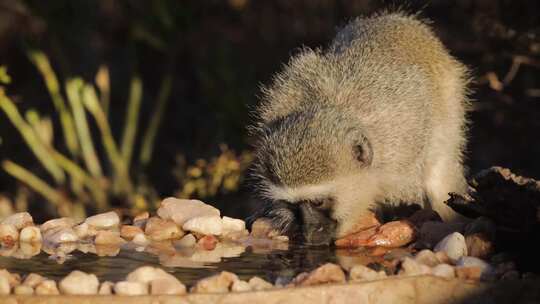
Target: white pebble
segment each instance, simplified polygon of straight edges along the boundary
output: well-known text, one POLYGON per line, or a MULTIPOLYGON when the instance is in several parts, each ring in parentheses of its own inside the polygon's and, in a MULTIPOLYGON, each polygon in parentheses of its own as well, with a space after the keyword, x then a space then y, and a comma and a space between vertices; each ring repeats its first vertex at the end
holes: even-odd
POLYGON ((137 233, 132 240, 133 243, 140 246, 147 246, 150 242, 147 238, 144 233, 137 233))
POLYGON ((84 222, 91 226, 98 229, 109 229, 114 227, 118 227, 119 223, 120 223, 120 219, 117 213, 113 211, 108 212, 99 214, 89 217, 84 222))
POLYGON ((71 228, 76 225, 76 223, 74 219, 66 217, 61 217, 63 218, 50 219, 52 220, 47 221, 40 226, 41 232, 45 232, 51 229, 60 228, 71 228))
POLYGON ((111 295, 113 290, 114 284, 115 283, 108 281, 106 281, 102 283, 101 284, 98 291, 99 296, 100 295, 111 295))
POLYGON ((252 290, 259 291, 263 290, 272 289, 273 287, 273 285, 260 277, 254 276, 248 282, 252 290))
POLYGON ((57 229, 53 229, 47 230, 43 236, 43 238, 45 242, 49 242, 54 244, 63 243, 73 242, 77 242, 79 239, 77 235, 72 228, 61 228, 57 229))
POLYGON ((173 279, 161 278, 150 281, 150 286, 151 294, 156 295, 182 295, 186 293, 186 289, 185 285, 175 278, 173 279))
POLYGON ((170 197, 162 201, 158 210, 157 211, 158 216, 164 219, 171 219, 179 226, 183 226, 187 221, 193 218, 207 216, 220 216, 220 211, 214 207, 198 200, 179 199, 170 197))
POLYGON ((455 272, 454 267, 448 264, 439 264, 437 265, 431 269, 432 274, 439 277, 448 278, 454 278, 455 276, 455 272))
POLYGON ((231 291, 236 292, 240 292, 251 291, 251 286, 248 282, 241 280, 236 280, 238 281, 234 281, 231 287, 231 291))
POLYGON ((35 294, 38 295, 56 295, 60 294, 59 290, 58 290, 56 282, 53 280, 46 280, 37 285, 35 289, 35 294))
POLYGON ((231 233, 238 232, 245 230, 245 223, 243 220, 231 218, 226 216, 225 215, 222 219, 222 225, 223 229, 222 234, 227 234, 231 233))
POLYGON ((32 295, 34 294, 34 290, 32 287, 25 285, 17 285, 19 286, 15 286, 14 289, 13 293, 17 295, 32 295))
POLYGON ((139 282, 135 282, 121 281, 122 282, 117 282, 114 286, 114 290, 117 295, 144 295, 148 294, 148 285, 144 283, 139 282))
POLYGON ((353 266, 349 272, 349 277, 351 281, 365 281, 363 280, 369 281, 374 280, 381 279, 386 277, 386 273, 383 271, 378 271, 378 272, 368 267, 361 264, 358 264, 353 266))
POLYGON ((481 275, 483 276, 490 275, 494 273, 494 268, 490 264, 479 258, 468 256, 464 256, 459 258, 456 262, 456 268, 465 267, 479 267, 481 270, 481 275))
POLYGON ((15 226, 14 226, 10 224, 0 224, 0 244, 3 246, 7 247, 11 247, 18 241, 19 237, 19 233, 15 226))
POLYGON ((99 284, 98 278, 93 274, 88 274, 81 271, 77 270, 73 271, 59 282, 59 287, 60 291, 64 294, 77 295, 89 295, 96 294, 98 290, 99 284))
POLYGON ((193 218, 187 221, 181 228, 186 231, 190 231, 205 235, 221 235, 223 228, 222 219, 218 216, 206 216, 200 217, 193 218))
POLYGON ((451 261, 453 262, 457 261, 460 257, 467 255, 467 247, 464 236, 461 233, 455 232, 448 235, 444 238, 435 246, 434 251, 437 252, 445 252, 451 261))
POLYGON ((175 241, 174 244, 176 246, 180 247, 189 248, 195 246, 195 245, 197 241, 195 237, 191 234, 187 234, 179 240, 175 241))
POLYGON ((403 270, 399 273, 406 275, 411 276, 417 275, 430 274, 432 269, 428 266, 417 262, 411 258, 407 257, 405 257, 401 265, 402 269, 403 270))
POLYGON ((19 236, 20 242, 33 243, 40 242, 42 241, 42 237, 41 232, 39 228, 35 226, 29 226, 22 229, 19 236))
POLYGON ((27 226, 29 226, 33 225, 33 220, 31 215, 27 212, 20 212, 11 215, 5 218, 1 223, 15 226, 16 229, 19 230, 27 226))

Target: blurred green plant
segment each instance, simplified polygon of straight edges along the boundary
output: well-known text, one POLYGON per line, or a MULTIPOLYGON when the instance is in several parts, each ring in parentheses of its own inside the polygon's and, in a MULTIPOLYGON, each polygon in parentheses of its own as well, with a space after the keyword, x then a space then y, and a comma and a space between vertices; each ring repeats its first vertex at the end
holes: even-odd
MULTIPOLYGON (((60 148, 54 146, 54 130, 52 120, 47 116, 42 117, 36 109, 29 109, 22 115, 16 104, 6 95, 4 86, 0 85, 0 106, 10 121, 20 133, 25 143, 52 179, 51 184, 24 167, 10 160, 2 160, 2 167, 6 172, 44 197, 63 216, 85 217, 85 206, 98 212, 110 208, 113 198, 125 202, 125 207, 133 209, 146 209, 157 202, 158 198, 154 190, 143 182, 135 184, 130 174, 134 149, 138 132, 139 116, 143 92, 143 86, 140 77, 134 75, 131 80, 129 96, 126 108, 126 117, 120 144, 115 140, 108 118, 108 113, 110 94, 110 79, 107 67, 101 67, 98 71, 95 81, 97 89, 91 84, 78 77, 67 79, 64 84, 65 98, 62 92, 60 83, 46 55, 39 51, 33 50, 28 52, 28 56, 41 74, 60 120, 62 133, 69 156, 62 153, 60 148), (94 136, 87 116, 94 118, 100 136, 94 136), (103 150, 107 162, 105 166, 98 152, 103 150), (102 143, 93 141, 99 137, 102 143)), ((139 167, 147 167, 151 159, 157 131, 171 90, 172 75, 165 75, 158 95, 156 110, 152 113, 148 127, 141 140, 139 167)), ((0 67, 0 83, 7 84, 11 81, 5 67, 0 67)))
POLYGON ((199 198, 211 197, 236 191, 241 183, 245 171, 253 159, 253 154, 248 151, 244 151, 239 154, 236 153, 223 144, 220 147, 221 152, 219 156, 213 158, 208 161, 204 159, 197 159, 193 165, 187 165, 185 158, 182 156, 178 156, 177 163, 174 173, 181 187, 175 195, 182 198, 200 197, 199 198))

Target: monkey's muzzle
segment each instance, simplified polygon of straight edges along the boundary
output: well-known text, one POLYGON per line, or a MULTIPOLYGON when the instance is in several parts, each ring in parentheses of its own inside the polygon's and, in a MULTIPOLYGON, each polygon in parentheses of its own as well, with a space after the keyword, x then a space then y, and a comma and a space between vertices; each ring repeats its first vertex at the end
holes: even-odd
POLYGON ((301 222, 301 232, 304 240, 307 244, 314 245, 327 245, 334 239, 337 222, 331 218, 327 210, 321 210, 308 203, 301 203, 299 206, 299 215, 301 222))

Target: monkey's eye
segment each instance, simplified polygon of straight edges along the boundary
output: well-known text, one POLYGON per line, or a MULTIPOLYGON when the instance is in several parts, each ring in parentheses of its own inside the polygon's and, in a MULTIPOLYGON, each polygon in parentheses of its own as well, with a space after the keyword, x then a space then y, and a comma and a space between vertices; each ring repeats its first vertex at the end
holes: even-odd
POLYGON ((318 209, 330 209, 332 205, 333 201, 333 199, 331 198, 324 198, 326 199, 313 200, 309 202, 312 206, 318 209))

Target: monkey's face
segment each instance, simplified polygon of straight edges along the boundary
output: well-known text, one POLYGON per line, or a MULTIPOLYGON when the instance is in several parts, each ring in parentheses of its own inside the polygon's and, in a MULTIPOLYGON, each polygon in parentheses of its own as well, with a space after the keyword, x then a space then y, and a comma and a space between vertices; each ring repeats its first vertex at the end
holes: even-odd
POLYGON ((311 244, 328 244, 335 238, 345 235, 353 226, 354 219, 363 209, 358 207, 358 203, 367 192, 372 193, 371 189, 363 189, 362 182, 371 163, 372 148, 363 134, 353 127, 345 128, 339 124, 343 117, 326 116, 320 113, 309 115, 304 113, 292 115, 272 124, 260 137, 257 145, 256 158, 252 172, 258 196, 267 203, 254 217, 266 217, 272 219, 274 227, 293 238, 301 238, 311 244))

